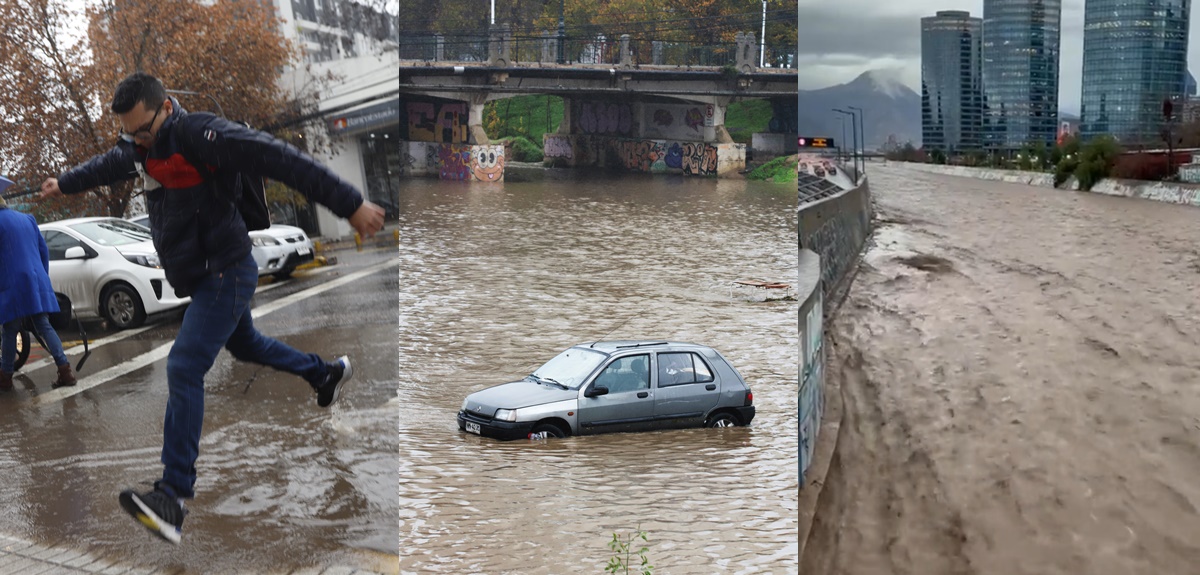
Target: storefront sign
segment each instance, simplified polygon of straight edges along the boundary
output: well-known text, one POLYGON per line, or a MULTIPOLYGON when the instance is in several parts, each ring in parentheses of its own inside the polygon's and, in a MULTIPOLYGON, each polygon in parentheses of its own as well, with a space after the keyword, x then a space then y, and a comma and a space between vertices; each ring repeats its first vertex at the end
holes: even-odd
POLYGON ((333 134, 338 134, 361 131, 393 125, 399 125, 400 111, 399 99, 357 110, 333 116, 329 120, 333 134))

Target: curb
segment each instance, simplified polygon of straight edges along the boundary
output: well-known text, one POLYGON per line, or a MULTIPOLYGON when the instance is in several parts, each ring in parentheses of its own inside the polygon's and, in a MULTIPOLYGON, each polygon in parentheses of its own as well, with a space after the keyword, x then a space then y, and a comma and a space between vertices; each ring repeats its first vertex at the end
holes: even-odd
MULTIPOLYGON (((162 575, 182 573, 186 571, 178 566, 160 567, 138 567, 120 564, 86 552, 62 546, 45 546, 8 535, 0 535, 0 573, 12 575, 52 575, 67 574, 136 575, 162 575)), ((349 566, 324 566, 300 568, 273 572, 282 575, 383 575, 382 573, 349 566)))

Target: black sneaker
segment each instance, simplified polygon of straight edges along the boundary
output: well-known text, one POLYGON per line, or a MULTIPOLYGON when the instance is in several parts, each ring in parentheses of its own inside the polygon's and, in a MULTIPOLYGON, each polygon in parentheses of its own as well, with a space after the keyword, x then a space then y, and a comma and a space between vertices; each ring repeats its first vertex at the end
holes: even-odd
POLYGON ((126 490, 120 493, 119 499, 121 507, 151 532, 163 539, 174 544, 179 544, 181 539, 181 526, 187 511, 177 499, 168 493, 156 487, 153 491, 138 493, 132 490, 126 490))
POLYGON ((328 407, 334 403, 340 398, 344 385, 352 378, 353 370, 348 356, 342 356, 328 366, 328 373, 324 384, 316 389, 318 396, 318 405, 323 408, 328 407))

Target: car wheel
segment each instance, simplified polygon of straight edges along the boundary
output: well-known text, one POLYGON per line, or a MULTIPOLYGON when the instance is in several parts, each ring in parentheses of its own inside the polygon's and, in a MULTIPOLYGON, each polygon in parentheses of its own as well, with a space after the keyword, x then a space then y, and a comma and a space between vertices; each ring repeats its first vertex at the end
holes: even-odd
POLYGON ((727 412, 720 412, 711 416, 706 423, 706 427, 715 428, 733 427, 739 424, 735 416, 727 412))
POLYGON ((27 360, 30 353, 32 338, 30 331, 23 329, 18 329, 16 344, 17 348, 17 352, 14 364, 14 372, 20 370, 27 360))
POLYGON ((114 284, 105 289, 101 301, 101 308, 106 318, 115 329, 126 329, 138 327, 144 323, 146 316, 143 304, 137 292, 127 284, 114 284))
POLYGON ((568 435, 562 428, 557 425, 549 423, 542 423, 533 427, 531 433, 535 434, 545 432, 547 437, 564 438, 568 435))

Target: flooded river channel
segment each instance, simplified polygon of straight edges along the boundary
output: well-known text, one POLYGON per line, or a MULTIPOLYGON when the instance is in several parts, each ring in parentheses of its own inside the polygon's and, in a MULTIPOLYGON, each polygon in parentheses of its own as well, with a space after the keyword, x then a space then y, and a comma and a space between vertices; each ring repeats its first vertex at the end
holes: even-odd
POLYGON ((400 400, 399 538, 401 573, 541 574, 603 571, 613 533, 627 535, 639 527, 649 533, 648 556, 657 574, 797 573, 797 303, 783 294, 732 286, 735 280, 750 279, 796 283, 797 265, 794 185, 656 176, 590 175, 552 172, 545 181, 490 184, 412 180, 401 191, 399 374, 400 400), (579 437, 560 440, 500 442, 459 432, 455 417, 465 395, 485 387, 521 378, 567 347, 590 340, 643 338, 687 341, 714 346, 737 367, 753 388, 757 414, 750 428, 686 430, 579 437))

